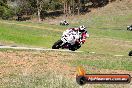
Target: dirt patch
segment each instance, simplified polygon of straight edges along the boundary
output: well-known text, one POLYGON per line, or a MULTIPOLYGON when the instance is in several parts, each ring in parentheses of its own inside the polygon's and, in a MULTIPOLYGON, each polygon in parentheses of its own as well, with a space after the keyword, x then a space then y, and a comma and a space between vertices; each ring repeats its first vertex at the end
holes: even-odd
MULTIPOLYGON (((74 59, 76 58, 76 54, 74 53, 70 53, 54 52, 50 52, 46 51, 42 52, 38 51, 22 51, 10 50, 6 50, 4 51, 0 51, 0 76, 1 78, 9 75, 12 74, 24 75, 25 76, 30 75, 41 74, 46 73, 50 71, 50 72, 54 72, 58 74, 66 76, 72 78, 70 77, 74 78, 76 74, 76 67, 68 65, 67 63, 63 62, 64 61, 74 59)), ((132 76, 132 71, 118 70, 101 69, 90 67, 89 66, 86 70, 92 71, 96 73, 103 74, 105 73, 110 74, 131 74, 132 76)))
POLYGON ((67 58, 67 55, 61 55, 61 53, 57 53, 56 51, 56 53, 48 52, 44 51, 46 52, 34 51, 16 51, 8 50, 6 51, 1 51, 0 54, 0 77, 7 76, 14 73, 16 74, 23 75, 37 74, 41 74, 45 72, 51 71, 52 72, 57 72, 59 74, 67 76, 68 75, 74 75, 75 68, 73 67, 69 67, 69 66, 62 63, 61 62, 62 60, 67 58))

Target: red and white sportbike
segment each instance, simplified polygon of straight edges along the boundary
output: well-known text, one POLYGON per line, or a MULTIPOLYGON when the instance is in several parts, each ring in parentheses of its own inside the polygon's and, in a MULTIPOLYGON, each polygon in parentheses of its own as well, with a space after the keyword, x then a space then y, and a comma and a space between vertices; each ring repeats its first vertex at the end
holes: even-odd
POLYGON ((79 39, 79 33, 74 31, 72 31, 68 33, 65 32, 64 31, 62 36, 61 39, 54 43, 54 46, 53 44, 52 49, 57 49, 61 48, 64 49, 68 49, 74 51, 80 48, 81 44, 80 46, 79 41, 80 37, 79 39))

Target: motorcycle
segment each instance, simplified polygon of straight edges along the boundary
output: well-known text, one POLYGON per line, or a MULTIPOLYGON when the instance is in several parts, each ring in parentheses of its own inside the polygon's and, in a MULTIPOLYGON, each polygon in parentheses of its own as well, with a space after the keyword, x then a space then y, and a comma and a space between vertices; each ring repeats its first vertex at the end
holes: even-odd
POLYGON ((70 25, 68 24, 70 23, 61 21, 60 24, 61 25, 66 26, 70 25))
POLYGON ((72 51, 74 51, 80 48, 80 45, 78 41, 79 41, 79 34, 75 32, 72 32, 68 34, 63 33, 62 37, 60 38, 62 39, 60 39, 56 42, 53 44, 52 49, 57 49, 61 48, 64 49, 68 49, 72 51))
POLYGON ((132 49, 129 53, 129 56, 132 56, 132 49))
POLYGON ((128 26, 127 25, 127 30, 132 31, 132 25, 128 26))

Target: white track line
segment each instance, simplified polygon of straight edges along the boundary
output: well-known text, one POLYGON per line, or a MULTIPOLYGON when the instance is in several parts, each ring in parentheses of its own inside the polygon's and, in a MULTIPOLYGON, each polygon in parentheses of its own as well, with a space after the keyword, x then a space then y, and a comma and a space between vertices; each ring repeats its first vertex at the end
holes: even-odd
POLYGON ((94 54, 96 53, 94 52, 88 52, 94 54))
MULTIPOLYGON (((119 57, 125 56, 123 55, 113 55, 119 57)), ((94 54, 97 52, 90 52, 88 53, 94 54)))
POLYGON ((0 46, 0 49, 11 49, 24 50, 31 50, 44 51, 55 51, 68 52, 84 52, 82 51, 72 51, 68 50, 56 49, 49 49, 39 48, 35 48, 23 47, 19 47, 15 46, 17 47, 9 46, 0 46))
POLYGON ((123 56, 125 55, 113 55, 119 57, 123 56))
MULTIPOLYGON (((1 44, 0 49, 11 49, 24 50, 30 50, 43 51, 54 51, 67 52, 85 52, 83 51, 72 51, 64 49, 65 50, 61 49, 50 49, 38 48, 34 48, 24 47, 10 46, 6 46, 2 45, 1 44)), ((113 55, 119 57, 123 56, 125 55, 113 55)), ((90 52, 88 53, 94 54, 97 52, 90 52)))

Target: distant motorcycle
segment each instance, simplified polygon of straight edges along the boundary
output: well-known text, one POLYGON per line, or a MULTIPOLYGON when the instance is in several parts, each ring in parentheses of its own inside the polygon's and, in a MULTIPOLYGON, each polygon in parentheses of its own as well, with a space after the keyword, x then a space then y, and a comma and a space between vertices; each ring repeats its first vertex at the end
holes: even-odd
POLYGON ((56 41, 52 47, 52 49, 57 49, 61 48, 64 49, 68 49, 72 51, 74 51, 78 49, 77 47, 79 47, 75 45, 76 41, 79 41, 79 34, 75 32, 73 32, 68 34, 63 34, 61 38, 61 40, 60 38, 57 42, 56 41))
POLYGON ((132 56, 132 49, 129 53, 129 56, 132 56))
POLYGON ((128 26, 127 25, 127 30, 132 31, 132 25, 128 26))
POLYGON ((63 21, 62 22, 61 20, 60 25, 68 26, 70 24, 65 20, 63 21))

